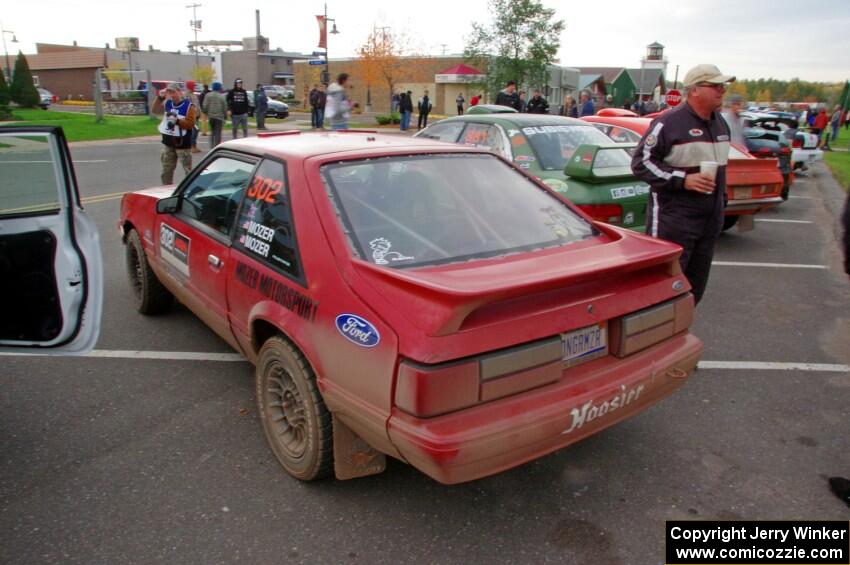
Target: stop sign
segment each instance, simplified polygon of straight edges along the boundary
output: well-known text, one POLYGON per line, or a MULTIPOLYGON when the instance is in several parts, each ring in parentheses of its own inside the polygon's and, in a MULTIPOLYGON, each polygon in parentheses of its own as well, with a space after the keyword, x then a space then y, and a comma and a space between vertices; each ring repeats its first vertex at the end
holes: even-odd
POLYGON ((677 106, 681 103, 682 97, 680 91, 675 89, 672 89, 667 92, 665 99, 668 106, 673 107, 677 106))

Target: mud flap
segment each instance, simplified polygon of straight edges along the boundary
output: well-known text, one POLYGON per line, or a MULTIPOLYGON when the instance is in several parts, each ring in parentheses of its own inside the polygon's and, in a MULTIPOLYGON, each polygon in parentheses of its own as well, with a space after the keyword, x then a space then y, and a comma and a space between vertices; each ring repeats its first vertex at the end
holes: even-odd
POLYGON ((386 455, 374 449, 333 414, 333 430, 334 468, 336 479, 345 480, 382 473, 386 467, 386 455))
POLYGON ((754 230, 754 215, 740 215, 737 224, 737 230, 740 232, 746 232, 754 230))

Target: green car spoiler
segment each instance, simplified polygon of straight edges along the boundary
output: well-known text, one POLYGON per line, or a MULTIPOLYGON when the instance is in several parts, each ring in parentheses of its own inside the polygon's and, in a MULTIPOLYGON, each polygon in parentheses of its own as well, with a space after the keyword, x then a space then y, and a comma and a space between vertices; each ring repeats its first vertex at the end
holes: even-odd
POLYGON ((633 143, 618 143, 609 145, 581 144, 575 151, 564 168, 565 175, 590 182, 606 182, 611 180, 629 177, 633 176, 630 164, 622 165, 608 163, 603 156, 603 152, 619 150, 627 150, 636 148, 637 144, 633 143))

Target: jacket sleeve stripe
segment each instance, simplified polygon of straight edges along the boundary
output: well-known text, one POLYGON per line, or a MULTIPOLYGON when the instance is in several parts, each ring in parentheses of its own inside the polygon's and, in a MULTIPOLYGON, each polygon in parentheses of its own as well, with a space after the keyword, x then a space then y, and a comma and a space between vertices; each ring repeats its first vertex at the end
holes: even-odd
MULTIPOLYGON (((664 171, 652 162, 651 157, 651 147, 645 143, 643 150, 642 161, 647 170, 648 170, 657 177, 664 180, 669 180, 673 177, 677 177, 684 178, 685 175, 683 171, 678 171, 668 172, 664 171)), ((651 133, 651 135, 657 139, 664 124, 660 122, 655 125, 655 126, 651 133)))

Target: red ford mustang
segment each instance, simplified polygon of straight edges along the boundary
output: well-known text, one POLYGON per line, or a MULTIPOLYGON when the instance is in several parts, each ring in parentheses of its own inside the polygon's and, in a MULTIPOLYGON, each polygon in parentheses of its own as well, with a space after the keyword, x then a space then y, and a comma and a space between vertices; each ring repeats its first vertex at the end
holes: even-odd
MULTIPOLYGON (((778 168, 776 159, 758 159, 749 154, 746 148, 732 144, 727 167, 727 202, 724 221, 724 230, 729 229, 737 223, 740 217, 745 216, 750 220, 758 212, 782 203, 783 178, 778 168)), ((581 119, 595 124, 613 140, 620 142, 636 143, 640 140, 652 122, 652 118, 623 115, 612 115, 606 109, 595 116, 588 116, 581 119)))
POLYGON ((130 281, 139 311, 148 315, 163 311, 176 297, 256 366, 256 392, 260 417, 272 449, 288 473, 305 481, 329 475, 347 479, 383 471, 386 454, 409 463, 440 482, 456 483, 490 475, 550 453, 629 417, 676 390, 694 369, 703 344, 688 331, 694 312, 687 279, 679 272, 677 246, 590 220, 587 216, 519 169, 484 150, 424 140, 350 132, 303 134, 288 132, 224 143, 209 154, 179 186, 163 186, 125 195, 120 220, 130 281))

